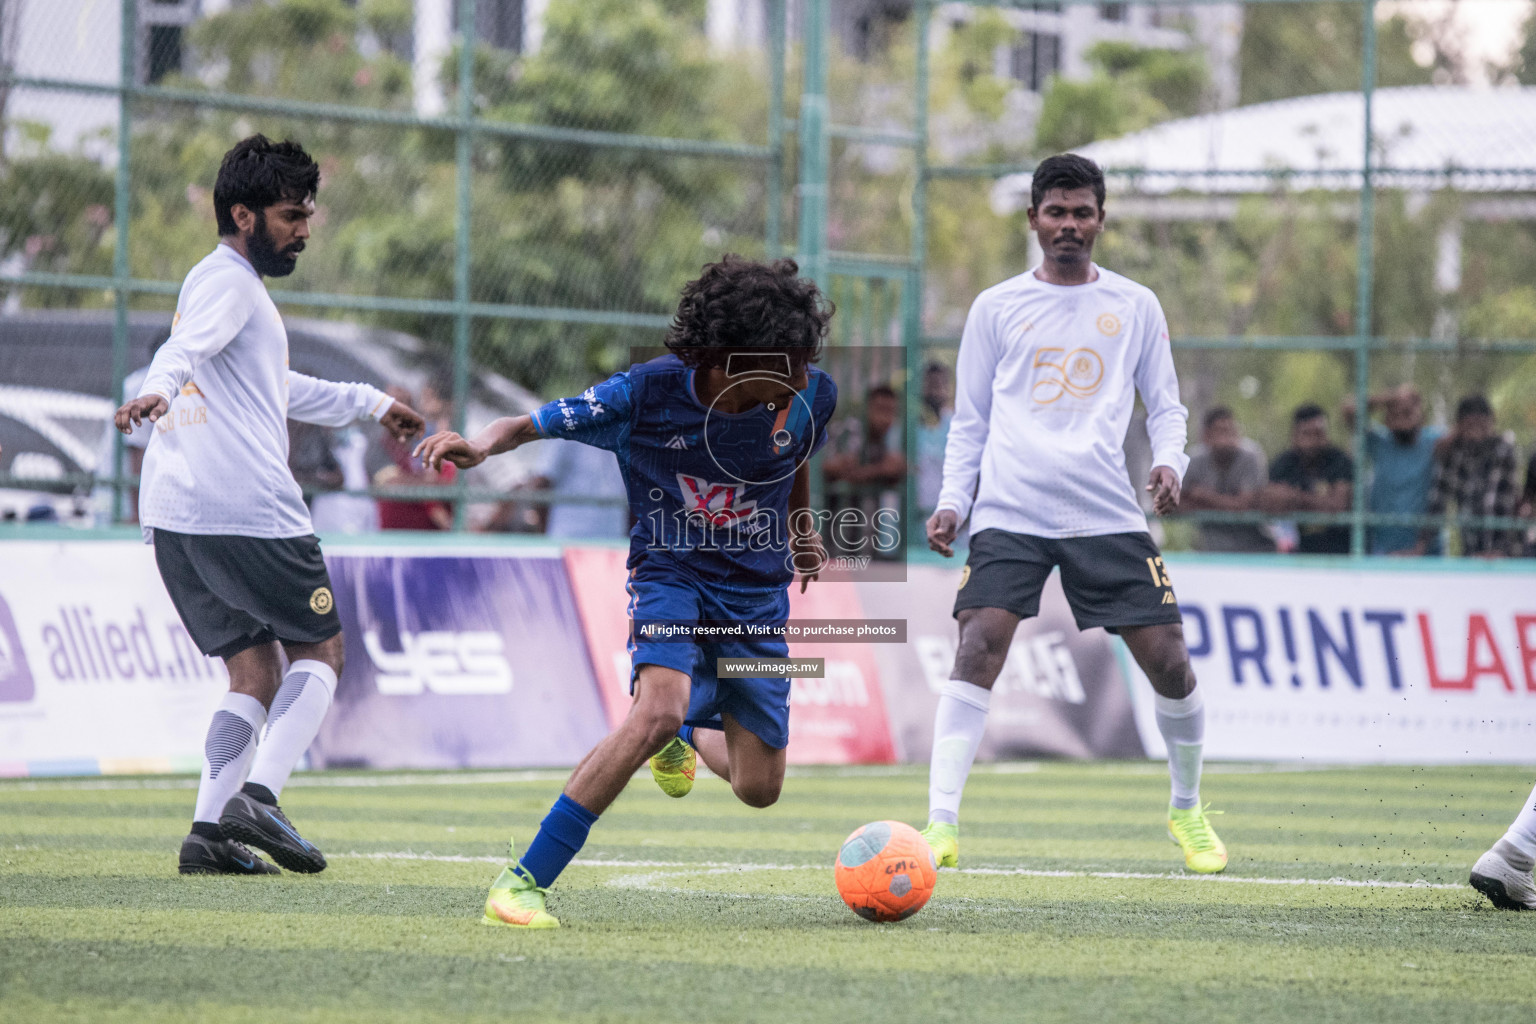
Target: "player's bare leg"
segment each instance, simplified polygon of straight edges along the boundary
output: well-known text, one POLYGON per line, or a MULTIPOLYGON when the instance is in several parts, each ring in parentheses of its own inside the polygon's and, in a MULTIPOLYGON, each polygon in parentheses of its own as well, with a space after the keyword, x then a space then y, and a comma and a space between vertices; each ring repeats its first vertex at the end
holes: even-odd
POLYGON ((714 774, 731 785, 734 793, 743 803, 756 808, 768 807, 776 802, 781 792, 786 766, 786 750, 770 746, 740 723, 729 713, 722 716, 723 730, 696 728, 692 734, 692 744, 699 756, 714 774))
POLYGON ((1180 622, 1121 629, 1121 636, 1154 689, 1157 724, 1167 746, 1172 790, 1169 811, 1169 832, 1182 848, 1188 868, 1201 873, 1219 872, 1227 866, 1226 849, 1208 822, 1200 801, 1199 788, 1203 754, 1204 716, 1203 698, 1197 689, 1180 622))
POLYGON ((547 890, 584 844, 591 826, 621 793, 636 770, 675 735, 684 722, 692 681, 686 673, 650 664, 641 666, 635 684, 635 697, 626 719, 579 763, 523 856, 504 870, 491 885, 482 919, 485 924, 517 928, 543 929, 559 927, 559 921, 544 908, 547 890))
POLYGON ((269 853, 280 865, 294 871, 313 873, 325 869, 326 861, 319 849, 302 837, 278 805, 280 796, 295 766, 313 742, 333 700, 338 678, 344 663, 344 642, 341 633, 317 642, 283 645, 290 665, 278 686, 278 644, 263 645, 263 663, 271 663, 266 681, 273 695, 267 700, 269 710, 266 729, 244 785, 224 804, 218 821, 223 832, 269 853))
POLYGON ((621 793, 636 770, 672 739, 683 724, 689 702, 691 679, 686 673, 656 665, 642 665, 636 681, 635 698, 629 713, 617 729, 597 745, 575 770, 565 788, 566 794, 593 814, 601 814, 621 793))
POLYGON ((991 690, 1004 665, 1020 616, 1004 609, 991 607, 961 609, 957 615, 959 638, 954 668, 949 681, 944 684, 936 714, 930 769, 930 815, 924 835, 933 848, 938 866, 955 867, 958 863, 958 812, 964 786, 984 732, 991 690))

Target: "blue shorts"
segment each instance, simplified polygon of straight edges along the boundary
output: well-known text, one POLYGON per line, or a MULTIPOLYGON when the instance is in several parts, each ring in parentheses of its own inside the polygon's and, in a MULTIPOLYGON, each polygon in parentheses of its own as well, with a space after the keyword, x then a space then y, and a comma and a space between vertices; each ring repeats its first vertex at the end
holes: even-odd
POLYGON ((787 658, 789 649, 781 634, 774 639, 733 639, 717 642, 696 642, 691 639, 653 640, 637 637, 632 623, 722 621, 773 624, 781 629, 789 616, 788 586, 748 594, 725 592, 677 575, 638 567, 628 580, 631 635, 627 646, 632 658, 631 693, 641 665, 656 665, 684 672, 693 679, 686 724, 697 727, 722 729, 721 715, 727 713, 771 748, 782 749, 788 745, 790 679, 769 677, 720 679, 716 676, 717 658, 787 658))

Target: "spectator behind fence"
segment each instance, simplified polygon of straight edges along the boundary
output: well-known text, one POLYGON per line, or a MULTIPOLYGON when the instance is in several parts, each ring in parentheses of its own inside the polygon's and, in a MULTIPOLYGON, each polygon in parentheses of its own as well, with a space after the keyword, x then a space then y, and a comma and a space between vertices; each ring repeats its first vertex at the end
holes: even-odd
POLYGON ((863 419, 847 418, 832 427, 823 470, 826 481, 851 485, 851 493, 833 494, 828 503, 836 524, 829 531, 832 544, 842 554, 892 557, 896 551, 878 549, 873 543, 881 536, 874 531, 876 512, 883 508, 900 509, 899 490, 907 471, 906 459, 900 449, 898 419, 899 403, 895 390, 883 384, 868 389, 863 419), (861 512, 856 523, 849 524, 838 519, 836 514, 850 508, 861 512))
MULTIPOLYGON (((415 442, 401 443, 386 432, 380 442, 392 462, 374 476, 374 484, 381 487, 426 487, 452 484, 458 472, 453 465, 445 462, 437 473, 427 469, 410 454, 415 442)), ((449 530, 453 524, 453 509, 451 503, 439 501, 403 500, 379 500, 378 505, 380 530, 449 530)), ((452 420, 440 386, 428 385, 422 388, 420 405, 416 406, 409 393, 397 388, 386 392, 402 404, 419 408, 426 422, 428 435, 446 427, 442 425, 452 420)))
MULTIPOLYGON (((1329 441, 1327 414, 1319 404, 1307 403, 1294 410, 1290 448, 1276 458, 1270 466, 1270 482, 1265 488, 1260 501, 1261 509, 1273 513, 1342 513, 1351 507, 1354 469, 1351 457, 1329 441)), ((1297 552, 1343 554, 1350 552, 1350 527, 1305 524, 1299 526, 1297 552)))
MULTIPOLYGON (((1367 498, 1367 510, 1374 513, 1425 515, 1433 481, 1436 446, 1445 435, 1443 428, 1425 425, 1422 397, 1414 387, 1406 383, 1395 390, 1369 397, 1368 412, 1380 412, 1383 422, 1371 422, 1365 439, 1370 483, 1367 498)), ((1367 552, 1377 555, 1439 555, 1442 548, 1438 531, 1426 531, 1413 526, 1374 526, 1368 531, 1367 552)), ((1353 402, 1346 402, 1343 410, 1346 424, 1353 428, 1355 411, 1353 402)))
MULTIPOLYGON (((1462 516, 1514 516, 1518 502, 1517 478, 1518 462, 1513 442, 1497 435, 1492 407, 1482 395, 1468 395, 1458 403, 1454 429, 1437 451, 1428 512, 1439 517, 1452 507, 1462 516)), ((1495 557, 1517 554, 1520 548, 1519 530, 1461 527, 1462 554, 1495 557)))
POLYGON ((921 402, 915 440, 917 514, 924 519, 936 508, 942 485, 944 453, 953 412, 953 373, 946 364, 931 361, 924 370, 921 394, 921 402))
MULTIPOLYGON (((1265 454, 1257 443, 1244 437, 1230 409, 1220 406, 1208 410, 1203 420, 1202 443, 1192 455, 1184 478, 1182 506, 1186 509, 1238 512, 1255 510, 1268 478, 1265 454)), ((1197 525, 1196 550, 1222 552, 1275 552, 1276 546, 1273 537, 1264 525, 1256 523, 1220 523, 1202 522, 1197 525)))
MULTIPOLYGON (((1536 452, 1533 452, 1526 469, 1525 484, 1518 510, 1519 516, 1529 519, 1536 518, 1536 452)), ((1527 529, 1524 554, 1528 557, 1536 557, 1536 527, 1527 529)))

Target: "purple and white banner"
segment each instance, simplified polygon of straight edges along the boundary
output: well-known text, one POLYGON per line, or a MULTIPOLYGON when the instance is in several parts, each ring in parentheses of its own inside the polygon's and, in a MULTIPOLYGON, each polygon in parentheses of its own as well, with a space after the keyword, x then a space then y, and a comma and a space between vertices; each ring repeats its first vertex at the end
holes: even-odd
POLYGON ((432 768, 572 765, 607 733, 607 725, 565 568, 557 549, 536 553, 479 548, 448 556, 430 548, 412 554, 384 548, 367 553, 341 548, 326 556, 346 640, 346 662, 332 710, 309 754, 314 767, 432 768))
POLYGON ((223 663, 199 654, 162 586, 151 547, 128 541, 30 542, 0 542, 0 776, 198 770, 209 719, 229 685, 223 663))
MULTIPOLYGON (((1100 630, 1077 631, 1056 574, 1047 582, 1038 616, 1024 621, 1015 633, 1005 664, 994 686, 987 727, 978 756, 981 761, 1028 757, 1142 757, 1143 753, 1127 687, 1108 634, 1100 630)), ((952 610, 961 574, 960 567, 913 564, 904 583, 861 583, 858 588, 865 616, 907 619, 906 645, 876 645, 891 728, 902 761, 923 762, 929 759, 939 689, 951 677, 958 634, 952 610)))

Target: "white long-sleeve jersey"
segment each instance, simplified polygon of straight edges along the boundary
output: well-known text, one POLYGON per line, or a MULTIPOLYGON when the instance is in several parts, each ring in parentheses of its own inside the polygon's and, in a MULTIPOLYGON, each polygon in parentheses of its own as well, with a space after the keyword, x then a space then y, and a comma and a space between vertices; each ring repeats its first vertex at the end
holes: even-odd
POLYGON ((280 314, 250 262, 222 243, 191 270, 181 289, 170 339, 157 351, 139 395, 158 394, 169 401, 169 409, 158 421, 143 464, 139 506, 142 526, 182 533, 277 538, 300 537, 313 532, 310 516, 289 466, 288 418, 329 426, 343 426, 360 419, 376 419, 387 412, 393 400, 371 384, 325 382, 290 370, 287 335, 280 314))
POLYGON ((1134 389, 1143 395, 1154 464, 1170 467, 1182 478, 1189 461, 1185 454, 1187 410, 1180 402, 1165 316, 1150 289, 1099 267, 1097 280, 1078 286, 1051 285, 1026 272, 980 293, 970 309, 958 355, 956 406, 947 441, 939 508, 955 509, 962 522, 970 516, 972 533, 991 528, 1050 538, 1147 531, 1146 520, 1128 476, 1122 447, 1134 406, 1134 389))

